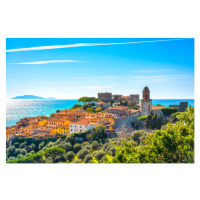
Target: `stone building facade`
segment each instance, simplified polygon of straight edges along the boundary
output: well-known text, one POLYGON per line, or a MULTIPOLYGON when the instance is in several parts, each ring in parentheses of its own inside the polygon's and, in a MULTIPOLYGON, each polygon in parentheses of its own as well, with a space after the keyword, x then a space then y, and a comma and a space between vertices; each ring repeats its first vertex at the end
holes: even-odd
POLYGON ((152 110, 152 99, 150 99, 150 91, 148 87, 146 87, 148 86, 144 87, 143 92, 143 99, 141 99, 141 116, 143 116, 150 115, 152 110))
POLYGON ((107 93, 98 93, 98 100, 102 101, 103 102, 111 102, 112 100, 112 93, 105 92, 107 93))
POLYGON ((135 104, 139 104, 139 94, 133 94, 135 95, 130 95, 129 99, 128 100, 133 102, 135 104))
POLYGON ((184 112, 188 106, 188 102, 180 102, 180 104, 178 105, 169 105, 170 108, 175 108, 179 111, 177 112, 184 112))

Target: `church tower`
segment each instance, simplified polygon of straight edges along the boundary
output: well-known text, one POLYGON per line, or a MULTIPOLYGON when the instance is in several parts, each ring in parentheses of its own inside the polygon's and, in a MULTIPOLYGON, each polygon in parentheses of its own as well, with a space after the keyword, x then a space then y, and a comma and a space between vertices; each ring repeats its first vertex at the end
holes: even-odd
POLYGON ((150 99, 150 91, 148 87, 146 87, 148 86, 144 87, 143 92, 143 99, 141 99, 141 116, 143 116, 150 115, 152 110, 152 99, 150 99))

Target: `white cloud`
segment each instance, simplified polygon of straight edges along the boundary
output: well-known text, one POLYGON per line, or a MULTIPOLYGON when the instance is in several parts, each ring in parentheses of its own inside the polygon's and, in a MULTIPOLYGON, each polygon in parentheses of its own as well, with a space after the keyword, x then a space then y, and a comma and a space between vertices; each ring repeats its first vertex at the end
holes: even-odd
POLYGON ((53 63, 57 63, 72 62, 78 62, 80 61, 72 60, 53 60, 49 61, 38 61, 32 62, 18 63, 7 63, 10 64, 31 64, 29 65, 36 64, 44 64, 53 63))
POLYGON ((8 52, 13 52, 26 51, 43 50, 55 49, 68 48, 79 47, 94 46, 111 45, 115 45, 132 44, 146 43, 159 42, 164 42, 178 40, 186 40, 184 39, 167 39, 163 40, 159 40, 145 41, 132 42, 116 43, 79 43, 75 44, 61 45, 44 46, 34 47, 25 48, 11 49, 5 51, 8 52))
POLYGON ((173 77, 184 77, 187 75, 159 75, 155 76, 141 76, 131 77, 137 79, 141 79, 154 78, 160 78, 173 77))

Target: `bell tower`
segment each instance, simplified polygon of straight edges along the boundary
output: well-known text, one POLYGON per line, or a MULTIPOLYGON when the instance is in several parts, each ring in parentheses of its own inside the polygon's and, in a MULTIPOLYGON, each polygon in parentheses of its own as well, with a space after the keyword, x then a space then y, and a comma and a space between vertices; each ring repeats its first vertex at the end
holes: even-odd
POLYGON ((144 87, 143 92, 143 99, 147 99, 146 100, 150 99, 150 92, 148 87, 146 87, 148 86, 144 87))
POLYGON ((152 99, 150 99, 150 91, 148 87, 147 86, 145 87, 144 88, 142 92, 143 92, 143 99, 141 99, 141 116, 146 116, 151 114, 152 108, 152 99))

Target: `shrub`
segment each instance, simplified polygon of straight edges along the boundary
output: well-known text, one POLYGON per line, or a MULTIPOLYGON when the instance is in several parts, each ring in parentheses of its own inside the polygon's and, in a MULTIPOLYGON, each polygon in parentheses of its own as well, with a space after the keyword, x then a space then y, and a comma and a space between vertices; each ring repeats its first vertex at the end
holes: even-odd
POLYGON ((100 146, 98 142, 97 141, 93 141, 91 146, 93 150, 98 150, 100 146))
POLYGON ((34 144, 32 144, 28 146, 28 151, 31 151, 36 149, 36 145, 34 144))
POLYGON ((66 159, 70 161, 71 163, 72 160, 72 158, 73 160, 75 156, 74 152, 70 151, 66 154, 66 159))
POLYGON ((21 154, 20 153, 17 157, 17 159, 22 159, 26 157, 27 156, 25 156, 21 154))
POLYGON ((175 108, 165 108, 161 109, 162 113, 166 116, 168 116, 172 114, 173 113, 177 112, 177 109, 175 108))
POLYGON ((137 142, 136 142, 132 140, 128 141, 128 144, 135 146, 137 146, 137 142))
POLYGON ((140 121, 145 121, 146 120, 148 116, 141 116, 136 119, 140 121))
POLYGON ((96 109, 91 107, 86 109, 87 112, 91 112, 95 113, 95 111, 96 109))
POLYGON ((65 142, 67 142, 68 144, 68 142, 72 144, 73 146, 74 142, 73 134, 69 134, 71 135, 66 136, 65 142))
POLYGON ((102 148, 104 151, 108 150, 109 144, 110 143, 105 143, 102 147, 102 148))
POLYGON ((102 110, 102 108, 100 107, 98 108, 97 109, 96 107, 95 112, 101 112, 102 110))
POLYGON ((35 151, 33 150, 29 152, 30 155, 35 153, 35 151))
POLYGON ((147 134, 146 135, 145 131, 141 130, 137 131, 134 131, 130 137, 131 140, 135 141, 137 145, 140 145, 141 143, 141 137, 143 137, 143 140, 145 138, 147 134))
POLYGON ((101 159, 100 162, 103 163, 108 160, 107 159, 106 155, 105 154, 101 159))
POLYGON ((50 141, 46 146, 48 148, 50 148, 54 146, 54 143, 50 141))
POLYGON ((80 159, 76 159, 71 162, 72 163, 82 163, 82 160, 80 159))
POLYGON ((16 148, 19 148, 20 144, 19 142, 15 142, 14 145, 16 148))
POLYGON ((21 149, 20 148, 16 148, 14 154, 15 158, 16 157, 20 154, 21 154, 21 149))
POLYGON ((84 163, 88 163, 91 159, 92 161, 92 155, 91 154, 87 154, 84 159, 84 163))
POLYGON ((80 150, 77 154, 78 158, 80 159, 84 159, 87 154, 90 154, 90 151, 86 149, 84 149, 80 150))
POLYGON ((71 150, 72 150, 72 146, 71 143, 67 142, 69 143, 67 143, 63 141, 60 145, 57 146, 66 150, 66 152, 67 152, 71 150))
POLYGON ((57 140, 54 144, 56 145, 61 144, 62 140, 62 138, 61 138, 57 139, 57 140))
POLYGON ((39 144, 38 149, 40 150, 45 146, 45 142, 44 141, 39 144))
POLYGON ((12 146, 8 148, 8 155, 9 157, 14 155, 15 151, 15 146, 12 146))
POLYGON ((22 150, 21 148, 21 153, 22 155, 26 155, 27 151, 24 147, 22 150))
POLYGON ((107 134, 105 132, 105 127, 101 126, 98 126, 94 128, 90 131, 90 133, 88 137, 90 141, 100 141, 100 139, 108 137, 107 136, 107 134))
POLYGON ((91 145, 90 144, 89 142, 83 142, 81 146, 81 148, 82 148, 87 145, 91 145))
POLYGON ((109 154, 112 156, 116 156, 115 155, 116 148, 115 147, 111 147, 109 150, 109 154))
POLYGON ((15 157, 9 157, 8 161, 9 160, 13 160, 17 158, 15 157))
POLYGON ((86 145, 81 148, 83 149, 91 150, 91 145, 86 145))
POLYGON ((83 141, 83 138, 81 138, 77 137, 75 140, 75 144, 78 143, 80 144, 83 143, 84 139, 83 141))
POLYGON ((21 160, 19 160, 20 162, 29 163, 41 163, 45 162, 44 155, 44 153, 36 153, 31 155, 30 155, 27 157, 21 160))
POLYGON ((20 144, 20 148, 26 148, 24 147, 28 144, 25 142, 20 144))
POLYGON ((59 158, 59 156, 55 158, 54 163, 65 163, 66 161, 66 157, 64 156, 60 156, 59 158))
POLYGON ((78 143, 74 145, 73 148, 75 153, 76 153, 81 150, 81 144, 78 143))
POLYGON ((44 152, 44 155, 48 158, 52 159, 53 163, 56 157, 60 157, 64 155, 65 154, 65 150, 61 148, 57 147, 52 147, 48 149, 44 152))
POLYGON ((72 109, 75 108, 79 108, 83 106, 80 104, 76 104, 72 107, 72 109))
POLYGON ((106 152, 105 152, 101 150, 99 151, 97 151, 93 153, 93 157, 94 156, 96 160, 100 161, 103 156, 106 155, 106 152))

